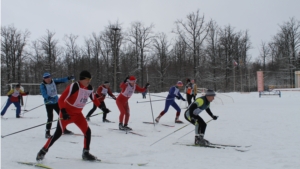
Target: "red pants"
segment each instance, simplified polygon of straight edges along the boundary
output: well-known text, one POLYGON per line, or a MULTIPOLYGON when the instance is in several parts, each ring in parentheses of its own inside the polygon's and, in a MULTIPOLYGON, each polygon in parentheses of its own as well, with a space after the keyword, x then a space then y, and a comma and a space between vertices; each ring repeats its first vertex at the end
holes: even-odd
POLYGON ((120 113, 119 119, 119 123, 123 123, 125 126, 125 124, 128 124, 129 119, 130 115, 130 111, 128 103, 128 99, 130 99, 124 96, 119 96, 116 101, 116 103, 119 109, 120 113), (125 115, 125 119, 124 123, 123 122, 124 118, 125 115))
MULTIPOLYGON (((91 139, 91 131, 85 118, 81 112, 81 109, 80 112, 73 113, 67 113, 70 115, 70 119, 69 120, 60 120, 58 121, 56 130, 53 136, 49 138, 44 146, 45 150, 46 149, 50 148, 57 139, 59 139, 62 134, 66 128, 67 125, 71 123, 73 123, 78 126, 78 127, 82 132, 84 135, 84 147, 85 149, 89 149, 89 147, 91 139)), ((60 111, 59 116, 62 119, 62 114, 60 111)), ((68 112, 68 108, 67 111, 68 112)))

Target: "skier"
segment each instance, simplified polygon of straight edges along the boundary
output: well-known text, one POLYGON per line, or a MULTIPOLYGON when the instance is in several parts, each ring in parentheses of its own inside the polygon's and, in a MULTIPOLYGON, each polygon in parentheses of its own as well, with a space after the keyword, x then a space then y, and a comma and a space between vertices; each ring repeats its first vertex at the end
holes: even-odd
POLYGON ((5 106, 1 112, 1 117, 3 117, 6 112, 8 107, 13 103, 15 105, 16 109, 16 118, 21 118, 20 114, 21 110, 20 101, 20 96, 24 95, 28 95, 29 93, 30 92, 25 92, 20 89, 20 84, 17 84, 14 89, 12 89, 7 93, 8 99, 5 106))
MULTIPOLYGON (((58 103, 58 101, 57 90, 56 85, 61 83, 65 83, 69 80, 74 80, 74 76, 70 76, 62 78, 58 78, 52 79, 50 73, 47 72, 43 74, 43 81, 40 85, 40 89, 42 96, 43 96, 48 118, 47 120, 46 129, 45 138, 50 138, 51 136, 50 132, 52 124, 51 121, 53 121, 53 110, 55 110, 58 115, 60 110, 58 103)), ((64 132, 64 134, 72 134, 74 133, 66 129, 64 132)))
POLYGON ((196 101, 192 103, 186 111, 185 114, 185 119, 194 125, 195 125, 195 144, 198 145, 203 145, 201 146, 209 145, 209 143, 208 141, 204 139, 204 136, 207 124, 206 123, 199 115, 203 110, 207 110, 205 111, 215 120, 217 120, 218 116, 213 115, 209 107, 211 102, 213 101, 216 94, 215 93, 213 90, 207 90, 205 96, 200 97, 196 99, 196 101))
POLYGON ((42 160, 49 149, 54 143, 58 139, 59 139, 62 134, 66 128, 67 125, 73 123, 78 126, 84 135, 84 146, 82 156, 83 160, 88 160, 92 161, 97 159, 96 157, 89 153, 91 137, 91 131, 85 118, 83 114, 82 115, 82 110, 86 104, 88 97, 98 106, 100 106, 100 102, 94 95, 92 86, 89 84, 92 78, 90 73, 85 70, 80 73, 80 77, 78 82, 73 83, 68 86, 62 94, 58 101, 58 103, 61 109, 59 115, 60 119, 57 123, 57 127, 54 135, 49 138, 46 143, 43 147, 38 153, 36 159, 37 161, 42 160))
POLYGON ((194 101, 196 100, 197 92, 197 83, 196 85, 195 80, 191 80, 192 85, 193 83, 192 97, 194 101))
POLYGON ((186 101, 181 95, 179 90, 183 85, 184 84, 180 81, 178 81, 176 85, 171 87, 169 91, 169 93, 166 99, 165 106, 164 110, 163 110, 155 120, 158 123, 160 119, 168 110, 171 105, 177 111, 175 119, 175 123, 183 123, 179 118, 181 111, 180 107, 179 107, 175 101, 175 97, 184 101, 186 101))
POLYGON ((118 96, 116 100, 117 105, 120 111, 119 122, 119 129, 122 130, 132 130, 132 128, 128 127, 128 123, 130 115, 130 111, 128 103, 129 98, 131 97, 135 90, 139 91, 140 92, 145 92, 149 86, 149 82, 148 84, 147 82, 144 88, 142 88, 136 84, 136 78, 133 76, 127 76, 124 81, 120 84, 121 92, 118 96), (125 116, 125 120, 124 120, 124 116, 125 116), (123 124, 123 120, 124 122, 124 126, 123 124))
POLYGON ((147 90, 144 92, 142 92, 143 99, 146 99, 147 91, 147 90))
POLYGON ((193 92, 194 88, 193 90, 193 84, 192 84, 190 79, 187 79, 187 83, 185 87, 186 97, 188 104, 189 106, 191 103, 191 101, 193 96, 193 92))
MULTIPOLYGON (((97 90, 96 95, 97 98, 100 102, 101 103, 99 108, 103 111, 103 122, 112 122, 108 120, 107 121, 106 117, 110 110, 106 108, 106 106, 104 102, 104 98, 105 99, 107 94, 111 96, 115 101, 116 99, 117 98, 113 95, 109 86, 110 86, 110 83, 107 81, 105 81, 104 84, 100 85, 97 90)), ((90 121, 90 117, 96 109, 98 107, 94 104, 92 109, 89 112, 86 117, 87 120, 90 121)))

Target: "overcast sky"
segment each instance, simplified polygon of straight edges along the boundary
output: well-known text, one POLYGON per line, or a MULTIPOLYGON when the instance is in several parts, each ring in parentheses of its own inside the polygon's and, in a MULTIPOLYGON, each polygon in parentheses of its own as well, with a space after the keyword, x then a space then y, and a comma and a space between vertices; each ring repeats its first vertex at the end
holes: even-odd
POLYGON ((223 27, 230 24, 237 31, 243 31, 248 30, 251 40, 253 49, 249 52, 253 61, 259 54, 259 48, 262 41, 268 42, 279 31, 279 26, 288 21, 292 17, 299 21, 300 19, 300 0, 1 0, 1 26, 13 25, 18 29, 22 31, 28 29, 31 33, 30 40, 36 40, 45 35, 47 29, 56 33, 55 38, 59 40, 60 44, 63 45, 63 38, 65 34, 73 34, 79 36, 78 43, 83 43, 84 37, 88 37, 94 32, 98 33, 111 23, 118 22, 122 24, 123 29, 127 30, 132 22, 139 21, 148 26, 152 23, 155 25, 154 32, 165 32, 170 39, 175 35, 170 32, 175 28, 174 22, 179 19, 185 19, 188 14, 195 12, 199 9, 201 15, 204 14, 207 22, 212 18, 219 26, 223 27))

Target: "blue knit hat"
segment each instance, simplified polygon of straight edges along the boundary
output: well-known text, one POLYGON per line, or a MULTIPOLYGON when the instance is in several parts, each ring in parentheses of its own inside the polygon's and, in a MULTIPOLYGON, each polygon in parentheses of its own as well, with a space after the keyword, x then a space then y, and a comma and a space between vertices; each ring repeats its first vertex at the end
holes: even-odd
POLYGON ((44 80, 45 79, 51 77, 51 74, 47 72, 46 71, 43 75, 44 80))

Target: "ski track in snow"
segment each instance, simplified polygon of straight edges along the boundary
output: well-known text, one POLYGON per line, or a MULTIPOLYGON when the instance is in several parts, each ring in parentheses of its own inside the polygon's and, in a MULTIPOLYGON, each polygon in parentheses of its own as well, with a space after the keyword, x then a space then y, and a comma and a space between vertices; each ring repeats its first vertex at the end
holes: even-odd
MULTIPOLYGON (((246 94, 236 93, 216 94, 221 99, 216 99, 211 105, 211 109, 214 114, 219 116, 218 120, 209 122, 207 126, 205 138, 214 143, 241 145, 252 145, 247 152, 238 152, 233 148, 217 149, 175 145, 173 143, 178 142, 186 144, 193 144, 194 138, 194 131, 180 139, 177 139, 194 129, 192 124, 178 131, 174 131, 189 123, 183 117, 184 110, 183 108, 180 117, 184 124, 174 124, 176 111, 171 107, 167 113, 160 119, 161 123, 176 126, 174 127, 167 127, 160 125, 155 126, 141 123, 145 121, 153 121, 150 103, 136 103, 140 101, 149 100, 149 94, 145 100, 140 93, 133 95, 129 102, 131 116, 128 124, 134 131, 147 137, 142 137, 127 133, 108 130, 108 128, 118 128, 119 111, 113 99, 105 99, 107 106, 111 111, 106 118, 116 123, 102 123, 102 114, 92 117, 91 122, 101 125, 90 125, 93 135, 98 135, 102 137, 91 137, 90 153, 106 161, 118 162, 122 164, 95 163, 82 161, 57 159, 56 157, 81 158, 83 143, 83 136, 62 136, 49 150, 42 163, 55 169, 64 169, 68 168, 77 169, 87 168, 92 169, 106 168, 115 169, 122 169, 143 167, 157 169, 164 169, 168 168, 177 169, 188 168, 217 169, 256 169, 260 168, 281 169, 294 169, 300 167, 300 137, 298 133, 300 129, 300 105, 300 91, 282 91, 282 97, 274 96, 265 96, 260 99, 257 91, 246 94), (138 166, 124 165, 130 163, 144 163, 149 162, 146 166, 138 166), (164 137, 172 132, 174 133, 150 147, 151 144, 164 137), (232 97, 234 102, 230 99, 226 96, 232 97)), ((19 164, 15 161, 23 161, 34 162, 38 151, 42 148, 46 141, 44 137, 45 131, 45 125, 9 136, 1 138, 1 169, 29 169, 35 167, 19 164)), ((13 103, 4 116, 7 120, 1 119, 1 135, 5 135, 46 122, 46 111, 44 106, 38 108, 25 114, 25 117, 38 117, 32 118, 15 119, 15 112, 13 103)), ((31 109, 43 103, 42 95, 28 95, 26 109, 31 109)), ((164 101, 152 102, 154 118, 164 109, 164 101)), ((81 133, 77 126, 71 124, 67 128, 76 133, 81 133)), ((211 119, 204 110, 200 115, 206 121, 211 119)), ((83 110, 85 116, 92 107, 92 104, 88 104, 83 110)), ((186 102, 175 100, 180 107, 185 107, 186 102)), ((7 96, 1 96, 1 105, 6 102, 7 96)), ((167 92, 154 94, 167 97, 167 92)), ((152 101, 159 97, 151 96, 152 101)), ((57 119, 57 115, 54 111, 54 119, 57 119)), ((98 109, 94 113, 98 113, 102 111, 98 109)), ((56 121, 51 127, 56 127, 56 121)))

